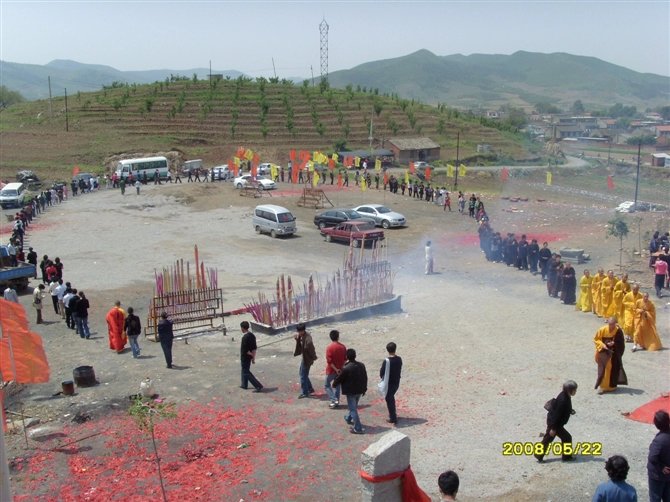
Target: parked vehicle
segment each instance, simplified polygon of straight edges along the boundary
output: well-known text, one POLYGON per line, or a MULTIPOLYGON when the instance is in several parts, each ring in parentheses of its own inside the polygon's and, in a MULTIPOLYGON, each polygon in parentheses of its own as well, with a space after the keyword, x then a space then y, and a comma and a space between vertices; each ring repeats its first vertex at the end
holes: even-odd
POLYGON ((252 220, 253 227, 257 233, 267 233, 274 238, 280 235, 293 235, 296 231, 296 217, 287 209, 277 205, 260 205, 255 208, 252 220))
POLYGON ((328 227, 331 227, 343 222, 353 220, 358 220, 362 219, 374 223, 374 220, 370 218, 366 218, 359 212, 353 209, 330 209, 314 216, 314 224, 321 229, 328 227))
POLYGON ((377 230, 375 226, 371 221, 365 220, 359 220, 355 221, 349 221, 341 223, 333 227, 322 228, 321 233, 325 238, 326 242, 339 241, 350 243, 355 247, 382 240, 385 238, 383 230, 377 230))
POLYGON ((232 171, 226 163, 224 165, 213 167, 210 173, 210 177, 215 180, 225 180, 232 179, 233 175, 232 171))
POLYGON ((26 186, 24 183, 18 182, 6 184, 0 191, 0 206, 4 209, 12 207, 21 207, 24 205, 26 186))
POLYGON ((255 179, 249 174, 235 178, 233 182, 236 189, 240 189, 244 187, 249 186, 256 187, 265 190, 270 190, 276 188, 276 183, 269 179, 258 175, 255 179))
POLYGON ((35 183, 39 183, 40 181, 37 175, 33 172, 29 170, 22 170, 17 173, 16 178, 18 182, 21 182, 26 184, 35 183))
POLYGON ((272 164, 270 163, 262 163, 258 165, 257 170, 257 174, 262 175, 269 175, 271 172, 271 168, 272 164))
POLYGON ((145 173, 148 179, 153 179, 156 171, 158 170, 160 180, 169 178, 168 160, 164 157, 149 157, 147 158, 141 158, 121 160, 117 164, 116 173, 120 178, 125 179, 132 174, 133 179, 143 178, 145 173))
POLYGON ((385 229, 392 227, 399 227, 407 225, 404 215, 391 210, 387 207, 379 204, 367 204, 359 206, 354 209, 363 215, 371 218, 374 220, 376 225, 381 226, 385 229))
POLYGON ((83 179, 85 183, 89 186, 91 177, 92 178, 93 178, 97 177, 93 174, 89 173, 79 173, 73 177, 73 180, 77 182, 78 184, 79 180, 83 179))
POLYGON ((193 173, 197 170, 200 170, 201 173, 204 172, 203 163, 202 159, 193 159, 195 160, 184 161, 182 168, 182 174, 187 176, 191 173, 193 173))
POLYGON ((11 266, 7 246, 0 246, 0 288, 4 289, 11 285, 18 292, 27 288, 30 278, 35 277, 36 271, 36 267, 31 264, 23 262, 18 262, 18 267, 11 266))

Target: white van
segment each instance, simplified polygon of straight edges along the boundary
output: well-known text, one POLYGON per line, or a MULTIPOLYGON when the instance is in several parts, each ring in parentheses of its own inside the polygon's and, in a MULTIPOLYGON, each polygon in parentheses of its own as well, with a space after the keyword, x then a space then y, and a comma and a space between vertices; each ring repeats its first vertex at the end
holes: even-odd
POLYGON ((22 207, 24 203, 26 186, 22 183, 18 182, 13 182, 5 185, 0 191, 0 206, 4 209, 11 207, 22 207))
POLYGON ((252 220, 253 227, 257 233, 269 233, 273 238, 279 235, 293 235, 296 231, 296 219, 289 210, 283 207, 275 205, 260 205, 255 208, 252 220))
POLYGON ((131 175, 136 179, 146 176, 148 180, 153 180, 157 171, 160 179, 169 179, 169 167, 167 158, 163 157, 149 157, 147 158, 141 158, 121 160, 117 163, 116 174, 119 178, 124 179, 131 175))

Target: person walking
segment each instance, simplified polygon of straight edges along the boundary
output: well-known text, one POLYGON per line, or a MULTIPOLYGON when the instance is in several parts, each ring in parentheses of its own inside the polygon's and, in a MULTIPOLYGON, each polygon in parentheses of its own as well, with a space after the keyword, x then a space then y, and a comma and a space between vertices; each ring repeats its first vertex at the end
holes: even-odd
POLYGON ((57 288, 62 284, 62 280, 59 281, 54 275, 49 285, 49 289, 48 290, 50 294, 52 301, 53 308, 56 315, 60 314, 58 306, 58 292, 57 288))
POLYGON ((107 323, 108 329, 109 348, 115 351, 119 354, 123 352, 126 342, 125 332, 124 328, 125 324, 126 312, 121 307, 121 302, 117 300, 112 308, 107 312, 105 319, 107 323))
POLYGON ((383 380, 386 378, 386 372, 389 371, 388 383, 385 398, 389 415, 387 422, 393 424, 397 423, 395 395, 399 388, 402 368, 402 361, 401 357, 396 355, 397 345, 393 342, 389 342, 386 346, 388 355, 382 364, 380 371, 380 379, 383 380))
POLYGON ((300 384, 301 388, 301 393, 298 397, 298 399, 306 398, 315 392, 309 377, 309 372, 311 367, 318 357, 317 356, 311 335, 307 332, 305 323, 299 323, 296 328, 297 334, 293 336, 296 341, 296 346, 294 352, 294 357, 301 356, 301 363, 299 369, 300 384))
POLYGON ((432 245, 430 240, 426 242, 425 249, 425 274, 428 275, 433 274, 434 270, 434 263, 432 245))
POLYGON ((83 291, 78 291, 79 300, 76 304, 76 318, 77 330, 81 338, 90 339, 90 330, 88 324, 88 309, 90 308, 90 304, 83 291))
POLYGON ((361 424, 358 409, 359 398, 367 392, 367 372, 364 364, 360 362, 356 361, 356 351, 350 347, 346 352, 347 362, 340 373, 335 379, 332 384, 333 387, 341 384, 342 392, 347 398, 348 412, 343 419, 351 426, 350 432, 354 434, 364 434, 365 431, 361 424))
POLYGON ((601 483, 597 488, 591 502, 637 502, 637 494, 635 488, 626 482, 627 475, 629 471, 629 465, 625 457, 619 455, 615 455, 608 458, 605 465, 606 470, 610 479, 609 481, 601 483))
POLYGON ((137 179, 134 184, 134 185, 136 189, 136 195, 139 195, 140 193, 140 189, 142 184, 141 183, 139 179, 137 179))
POLYGON ((33 296, 33 305, 36 311, 36 324, 43 324, 42 313, 43 300, 45 296, 45 291, 44 293, 45 288, 44 284, 39 284, 37 288, 34 289, 33 296))
POLYGON ((173 331, 173 323, 168 318, 167 312, 162 312, 161 319, 158 323, 157 329, 162 350, 163 351, 166 363, 166 367, 169 369, 173 369, 172 358, 172 349, 174 336, 173 331))
POLYGON ((670 501, 670 416, 666 410, 658 410, 654 416, 654 424, 659 431, 650 444, 648 458, 647 466, 649 489, 649 498, 650 502, 666 502, 670 501))
POLYGON ((255 364, 255 360, 257 349, 256 336, 249 330, 250 324, 246 321, 240 322, 240 327, 243 334, 240 347, 241 375, 241 383, 240 387, 243 389, 248 389, 248 384, 251 383, 255 390, 252 392, 261 392, 263 388, 262 385, 251 372, 250 369, 251 364, 255 364))
POLYGON ((133 307, 129 307, 127 316, 124 323, 124 327, 125 333, 129 341, 132 352, 133 358, 139 358, 141 351, 138 342, 138 338, 141 333, 141 322, 139 317, 135 315, 133 307))
POLYGON ((618 385, 628 385, 627 377, 622 362, 622 357, 625 350, 625 340, 622 329, 618 325, 614 317, 607 318, 607 324, 599 329, 594 337, 595 349, 595 360, 597 364, 597 379, 594 387, 599 395, 600 393, 615 391, 618 385))
POLYGON ((562 461, 572 461, 575 457, 565 452, 563 448, 567 443, 572 443, 572 436, 565 428, 571 415, 576 414, 572 408, 571 398, 575 396, 578 386, 574 380, 567 380, 563 385, 561 393, 549 402, 547 417, 547 428, 544 436, 542 440, 543 449, 541 454, 534 454, 538 462, 543 462, 544 457, 548 452, 550 443, 558 436, 562 440, 562 461))
POLYGON ((655 274, 654 279, 654 285, 658 299, 662 297, 662 290, 665 285, 668 278, 670 276, 669 271, 668 263, 665 261, 658 258, 654 264, 654 270, 655 274))
POLYGON ((332 382, 341 371, 346 361, 346 346, 339 342, 339 330, 331 330, 329 335, 331 342, 326 349, 326 360, 327 364, 326 369, 325 390, 330 400, 329 407, 335 410, 339 405, 339 401, 341 389, 340 386, 333 387, 332 382))

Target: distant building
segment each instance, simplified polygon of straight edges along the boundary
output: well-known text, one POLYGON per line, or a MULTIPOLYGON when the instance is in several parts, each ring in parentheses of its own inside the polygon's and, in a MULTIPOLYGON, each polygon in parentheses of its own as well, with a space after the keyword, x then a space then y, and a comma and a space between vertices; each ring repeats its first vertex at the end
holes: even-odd
POLYGON ((657 153, 652 155, 652 166, 663 167, 670 167, 670 155, 666 153, 657 153))
POLYGON ((670 125, 659 125, 655 127, 655 133, 658 138, 670 138, 670 125))
POLYGON ((440 145, 429 138, 424 137, 422 138, 392 138, 387 140, 388 146, 393 153, 396 160, 399 164, 405 164, 416 161, 431 161, 440 159, 440 145))

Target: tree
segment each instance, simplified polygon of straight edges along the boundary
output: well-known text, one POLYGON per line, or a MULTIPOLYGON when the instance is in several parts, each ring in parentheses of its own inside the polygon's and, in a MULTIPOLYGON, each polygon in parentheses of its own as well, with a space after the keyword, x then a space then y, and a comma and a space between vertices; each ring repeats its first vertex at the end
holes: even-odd
POLYGON ((540 114, 556 114, 562 111, 556 106, 550 103, 546 102, 540 102, 535 104, 536 111, 540 114))
POLYGON ((623 248, 623 239, 628 235, 629 231, 627 223, 619 216, 609 221, 607 227, 607 236, 612 236, 618 238, 620 241, 620 257, 619 264, 620 272, 623 268, 622 262, 623 248))
POLYGON ((19 92, 10 90, 3 84, 0 88, 0 109, 4 109, 11 105, 25 101, 25 99, 19 92))
POLYGON ((658 113, 661 115, 664 120, 670 120, 670 106, 663 106, 658 109, 658 113))
POLYGON ((577 114, 580 115, 584 113, 585 111, 584 105, 583 105, 582 101, 578 99, 573 104, 571 110, 573 114, 577 114))
POLYGON ((626 140, 627 145, 636 145, 639 143, 643 145, 655 145, 657 140, 654 134, 643 134, 639 135, 633 136, 626 140))

